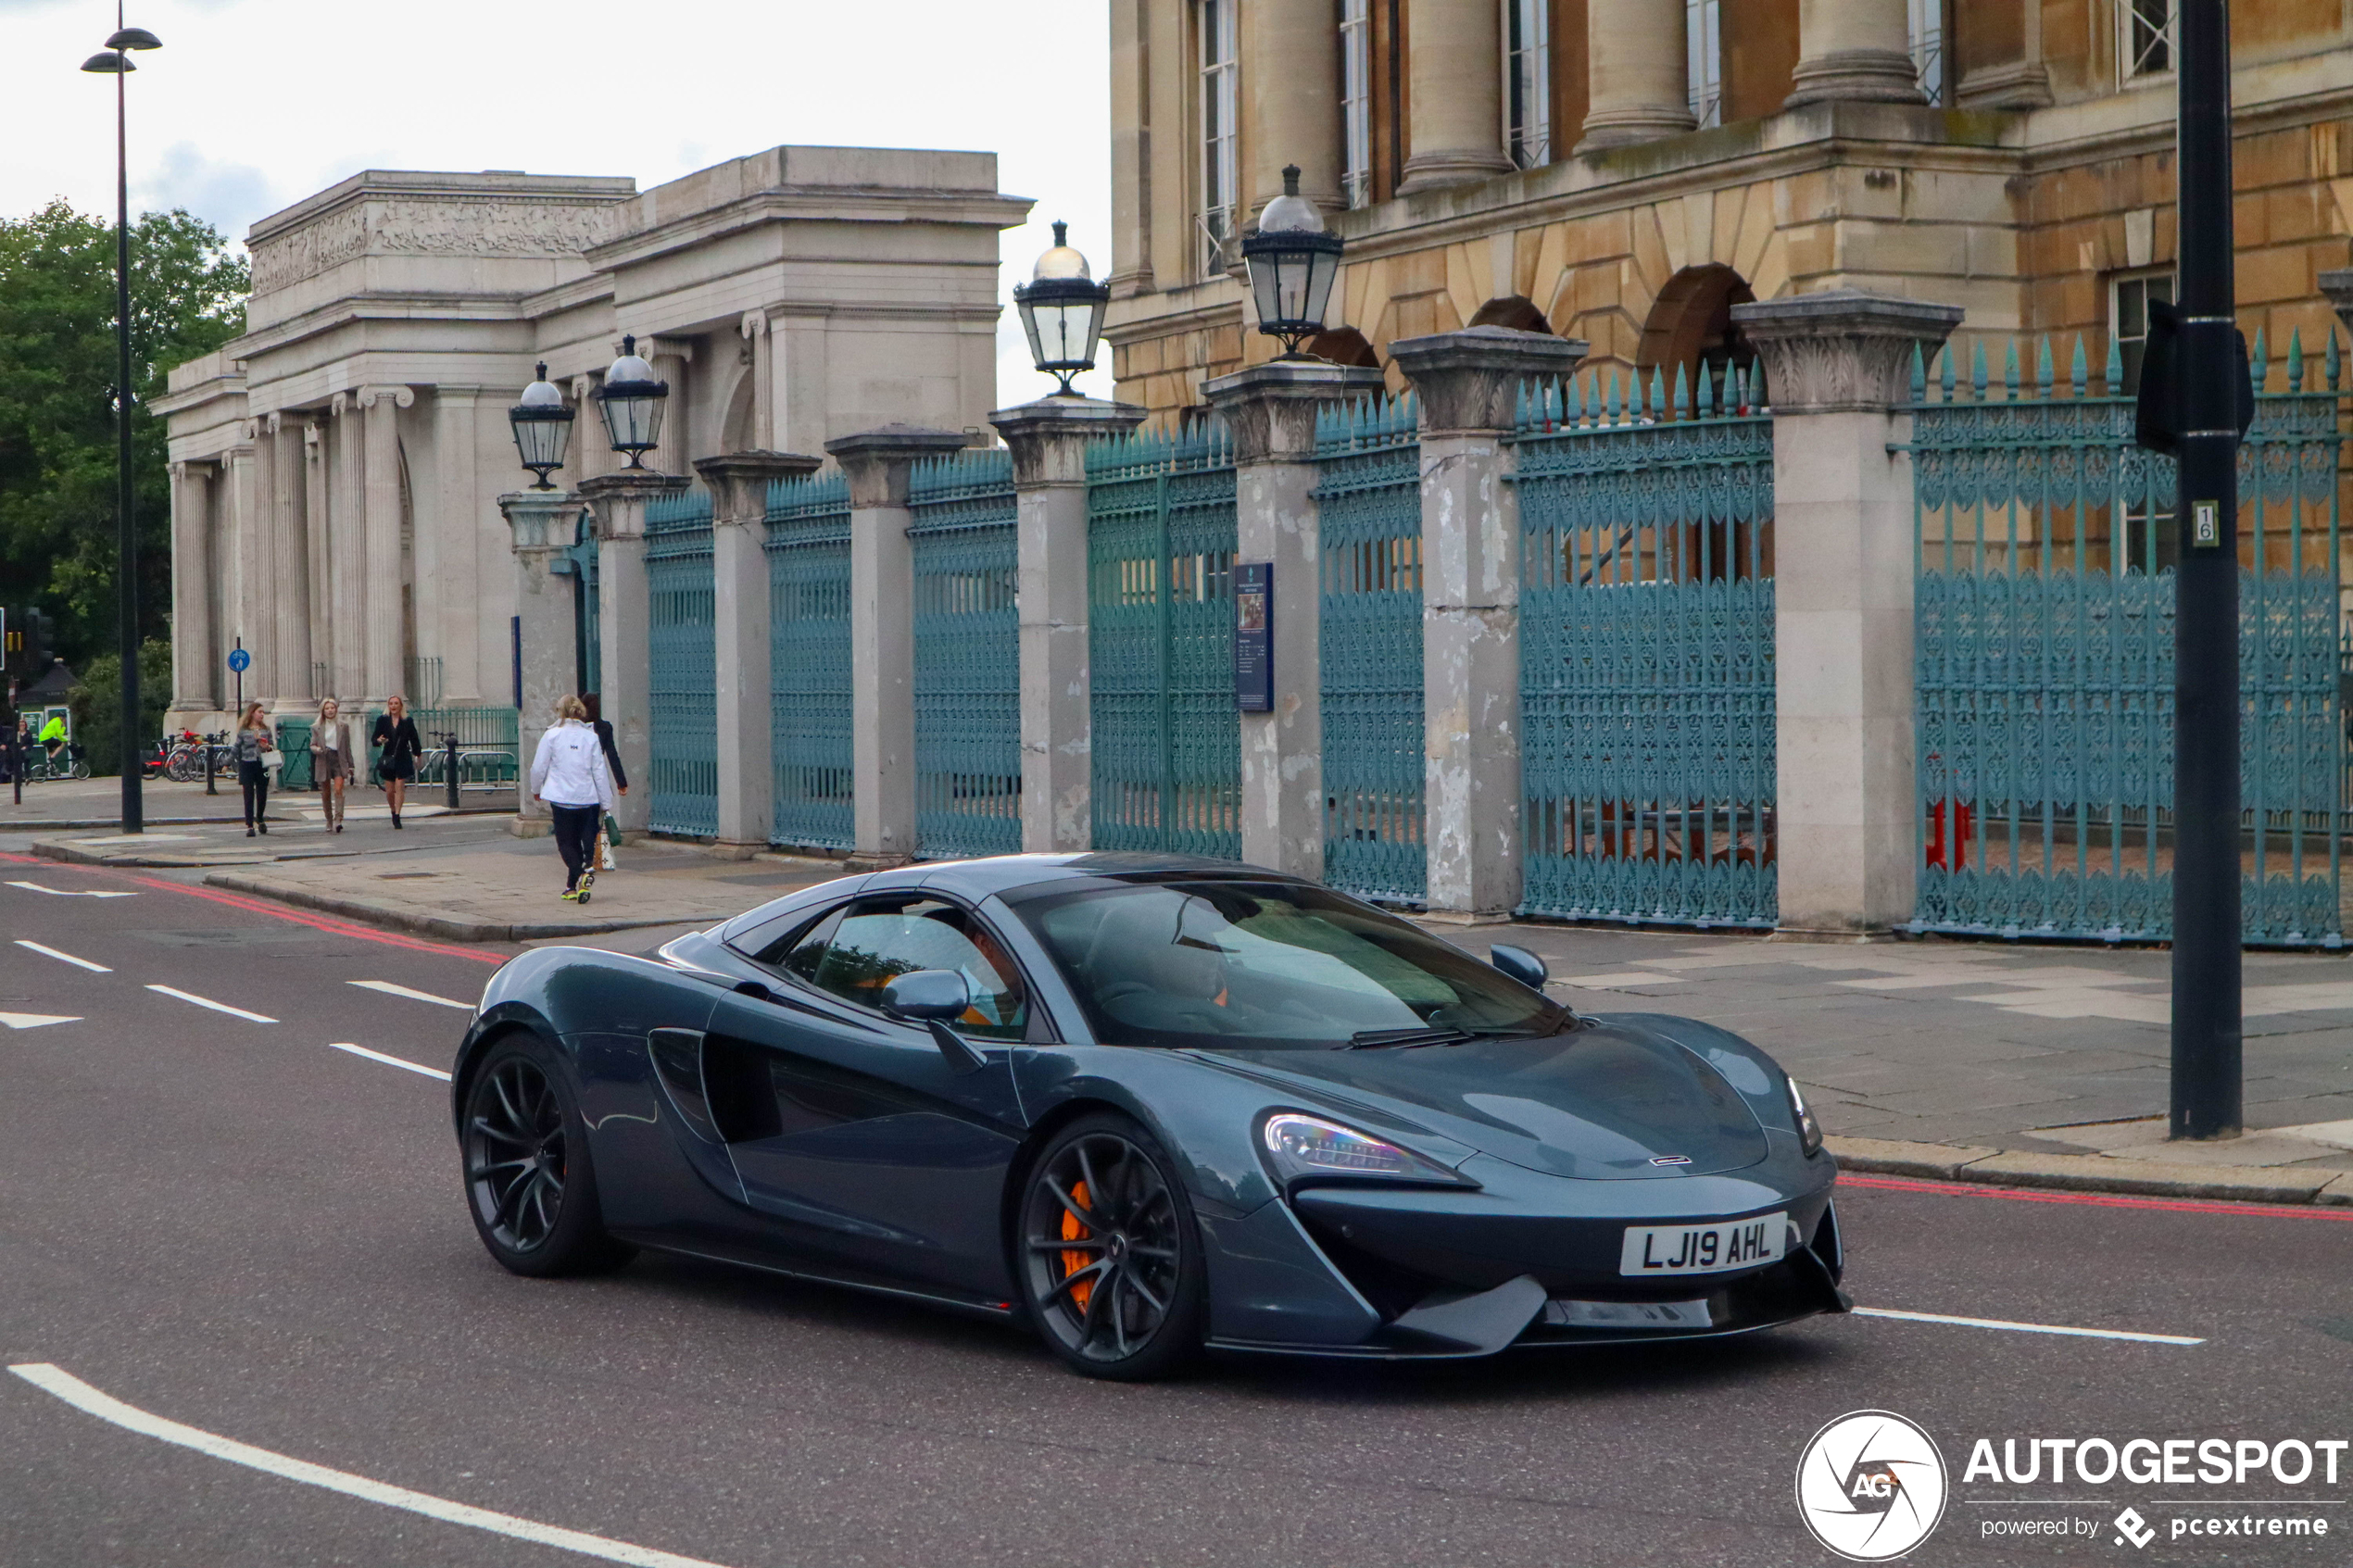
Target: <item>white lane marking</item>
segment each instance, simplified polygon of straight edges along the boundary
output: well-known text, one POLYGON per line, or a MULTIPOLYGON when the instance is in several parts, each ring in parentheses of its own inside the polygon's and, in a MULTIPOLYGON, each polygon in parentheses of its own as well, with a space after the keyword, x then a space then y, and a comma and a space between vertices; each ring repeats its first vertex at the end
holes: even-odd
POLYGON ((7 885, 52 896, 66 897, 86 897, 97 898, 112 898, 136 897, 136 893, 126 891, 78 890, 60 890, 28 881, 9 881, 7 885))
POLYGON ((717 1564, 463 1504, 301 1461, 151 1414, 102 1392, 51 1363, 12 1364, 12 1374, 86 1413, 121 1428, 280 1477, 448 1523, 638 1568, 720 1568, 717 1564))
POLYGON ((11 1030, 31 1029, 57 1023, 82 1021, 79 1016, 58 1016, 0 1012, 0 1024, 11 1030))
POLYGON ((16 939, 16 945, 54 959, 72 964, 91 972, 102 973, 112 972, 110 968, 26 939, 16 939))
POLYGON ((384 1054, 352 1043, 330 1042, 330 1047, 388 1065, 404 1069, 447 1082, 451 1081, 452 1073, 384 1054))
POLYGON ((148 984, 146 989, 211 1010, 262 1023, 275 1023, 275 1019, 159 984, 148 984))
POLYGON ((430 1003, 470 1012, 476 1010, 474 1004, 446 997, 387 982, 373 980, 359 980, 346 982, 358 987, 366 988, 388 995, 430 1003))
POLYGON ((2042 1324, 1912 1311, 1858 1307, 1853 1309, 1856 1315, 1923 1323, 2007 1331, 2101 1338, 2193 1347, 2206 1342, 2203 1338, 2129 1331, 2104 1330, 2083 1327, 2042 1324))

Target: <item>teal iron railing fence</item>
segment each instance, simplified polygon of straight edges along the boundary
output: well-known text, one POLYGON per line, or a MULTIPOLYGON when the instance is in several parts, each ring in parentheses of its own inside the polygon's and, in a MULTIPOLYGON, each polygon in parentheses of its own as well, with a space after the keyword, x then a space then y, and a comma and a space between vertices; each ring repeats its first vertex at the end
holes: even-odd
POLYGON ((711 837, 718 832, 713 563, 711 495, 697 489, 648 503, 646 548, 650 667, 649 825, 654 832, 694 837, 711 837))
POLYGON ((1319 416, 1315 449, 1321 565, 1319 635, 1323 782, 1327 798, 1324 879, 1360 897, 1416 905, 1426 892, 1422 534, 1417 409, 1411 395, 1335 408, 1319 416))
POLYGON ((912 560, 918 853, 926 859, 1018 852, 1021 846, 1020 681, 1016 509, 1010 452, 993 449, 921 461, 911 475, 909 539, 912 560))
POLYGON ((1174 850, 1227 859, 1239 858, 1239 748, 1233 692, 1233 565, 1236 545, 1235 478, 1229 440, 1213 426, 1174 436, 1139 435, 1098 444, 1088 453, 1092 800, 1095 848, 1174 850))
MULTIPOLYGON (((2133 407, 2115 345, 2095 391, 2080 338, 2062 385, 2047 338, 2034 347, 2032 382, 2021 379, 2020 345, 2009 344, 1997 383, 1979 342, 1964 379, 1951 352, 1915 367, 1910 451, 1915 474, 1917 734, 1921 878, 1914 930, 2123 940, 2165 939, 2171 933, 2175 465, 2133 445, 2133 407)), ((2332 332, 2321 387, 2310 389, 2299 334, 2279 366, 2256 339, 2257 415, 2240 456, 2243 934, 2250 946, 2341 947, 2347 739, 2338 685, 2341 664, 2339 348, 2332 332)))
POLYGON ((771 735, 774 792, 771 842, 789 847, 846 850, 855 847, 853 741, 851 712, 850 519, 847 481, 837 471, 772 483, 768 500, 764 550, 769 574, 771 621, 771 735))
POLYGON ((584 511, 578 521, 573 542, 558 555, 551 564, 552 573, 572 579, 574 607, 574 662, 577 689, 581 694, 601 693, 600 601, 598 577, 598 542, 592 515, 584 511))
POLYGON ((1771 927, 1777 917, 1772 430, 1752 371, 1674 381, 1596 370, 1579 380, 1522 394, 1516 476, 1523 551, 1521 692, 1526 860, 1523 913, 1710 926, 1771 927))

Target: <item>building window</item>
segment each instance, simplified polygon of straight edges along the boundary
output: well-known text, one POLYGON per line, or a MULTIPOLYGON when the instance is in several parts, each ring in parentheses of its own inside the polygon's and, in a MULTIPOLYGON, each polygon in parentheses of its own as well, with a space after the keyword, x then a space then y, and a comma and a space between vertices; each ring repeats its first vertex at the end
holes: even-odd
POLYGON ((1928 105, 1942 107, 1946 103, 1944 48, 1945 25, 1944 0, 1908 0, 1908 19, 1910 48, 1919 89, 1928 105))
POLYGON ((2111 390, 2115 395, 2136 395, 2149 325, 2148 307, 2152 302, 2171 304, 2175 298, 2175 280, 2171 270, 2119 275, 2112 282, 2110 332, 2119 351, 2122 371, 2122 385, 2111 390))
POLYGON ((1502 0, 1504 41, 1504 138, 1507 151, 1516 167, 1529 169, 1549 162, 1550 103, 1549 0, 1502 0))
POLYGON ((1687 82, 1689 106, 1698 129, 1713 129, 1722 124, 1721 0, 1686 0, 1687 20, 1687 82))
POLYGON ((2126 82, 2174 69, 2174 0, 2117 0, 2120 38, 2120 79, 2126 82))
POLYGON ((1353 208, 1367 206, 1372 198, 1371 80, 1372 76, 1370 0, 1340 0, 1341 96, 1344 165, 1342 182, 1347 205, 1353 208))
POLYGON ((1226 246, 1238 232, 1238 115, 1236 17, 1238 0, 1197 0, 1201 91, 1202 204, 1202 276, 1214 277, 1226 270, 1226 246))

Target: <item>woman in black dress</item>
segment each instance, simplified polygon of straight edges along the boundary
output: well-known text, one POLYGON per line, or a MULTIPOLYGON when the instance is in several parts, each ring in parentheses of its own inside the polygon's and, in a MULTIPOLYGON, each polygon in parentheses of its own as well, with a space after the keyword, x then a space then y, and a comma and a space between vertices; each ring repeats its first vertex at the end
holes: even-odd
POLYGON ((371 744, 382 748, 377 769, 387 796, 393 828, 400 829, 406 783, 415 775, 416 761, 422 748, 419 733, 406 708, 405 696, 395 695, 388 699, 386 712, 377 718, 371 733, 371 744))

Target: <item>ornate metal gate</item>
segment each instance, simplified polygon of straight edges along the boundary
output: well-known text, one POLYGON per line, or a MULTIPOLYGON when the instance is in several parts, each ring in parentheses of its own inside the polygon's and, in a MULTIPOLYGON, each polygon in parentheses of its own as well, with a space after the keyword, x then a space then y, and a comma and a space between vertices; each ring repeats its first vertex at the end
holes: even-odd
POLYGON ((1425 896, 1423 592, 1417 413, 1412 397, 1336 409, 1319 418, 1316 446, 1320 549, 1320 646, 1323 776, 1327 800, 1324 876, 1331 884, 1366 897, 1417 904, 1425 896))
MULTIPOLYGON (((1949 352, 1932 382, 1916 366, 1912 436, 1917 525, 1916 667, 1921 880, 1914 930, 2132 940, 2170 936, 2173 749, 2174 462, 2138 449, 2119 354, 2111 343, 2101 395, 2091 393, 2080 338, 2062 391, 2047 339, 2038 346, 2032 383, 2021 389, 2019 345, 2011 344, 1996 387, 1980 343, 1964 388, 1949 352)), ((2332 332, 2322 389, 2308 390, 2300 338, 2292 339, 2280 393, 2259 333, 2255 346, 2258 415, 2240 458, 2243 935, 2250 945, 2341 947, 2345 736, 2339 696, 2338 349, 2332 332)))
POLYGON ((574 543, 559 554, 551 569, 558 575, 569 575, 573 581, 575 618, 575 671, 579 693, 601 692, 600 603, 598 596, 598 545, 593 515, 584 510, 577 521, 574 543))
POLYGON ((1657 374, 1627 386, 1596 371, 1583 381, 1524 397, 1518 424, 1516 477, 1523 546, 1522 711, 1526 851, 1524 913, 1648 922, 1769 927, 1777 918, 1772 437, 1752 381, 1736 373, 1721 387, 1704 370, 1694 390, 1678 374, 1671 404, 1657 374))
POLYGON ((770 583, 772 762, 774 784, 772 843, 844 850, 854 847, 853 749, 851 706, 850 516, 846 480, 837 472, 773 483, 769 494, 764 547, 770 583))
POLYGON ((714 836, 718 829, 713 568, 710 493, 693 491, 648 503, 646 555, 649 599, 650 827, 656 832, 696 837, 714 836))
POLYGON ((1093 844, 1097 849, 1166 849, 1236 859, 1239 854, 1239 751, 1232 678, 1235 482, 1229 441, 1212 428, 1176 436, 1136 436, 1099 444, 1088 454, 1093 844))
POLYGON ((926 858, 1012 853, 1021 848, 1020 691, 1016 514, 1010 452, 973 452, 919 463, 911 478, 909 538, 912 554, 918 853, 926 858))

